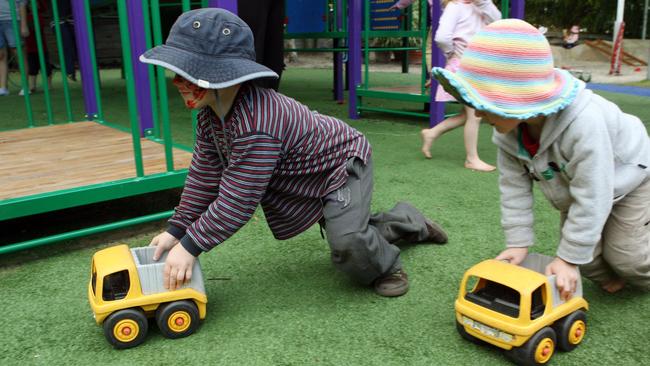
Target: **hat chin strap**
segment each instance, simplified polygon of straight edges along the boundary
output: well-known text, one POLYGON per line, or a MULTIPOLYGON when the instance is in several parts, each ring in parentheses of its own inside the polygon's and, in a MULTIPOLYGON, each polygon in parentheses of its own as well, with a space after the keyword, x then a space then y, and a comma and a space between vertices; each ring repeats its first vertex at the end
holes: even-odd
POLYGON ((220 89, 242 83, 246 81, 259 78, 269 77, 280 78, 274 71, 263 71, 244 75, 238 78, 220 83, 213 83, 200 79, 196 79, 176 66, 160 60, 147 58, 142 55, 138 59, 144 63, 160 66, 170 70, 181 76, 194 84, 206 89, 220 89))

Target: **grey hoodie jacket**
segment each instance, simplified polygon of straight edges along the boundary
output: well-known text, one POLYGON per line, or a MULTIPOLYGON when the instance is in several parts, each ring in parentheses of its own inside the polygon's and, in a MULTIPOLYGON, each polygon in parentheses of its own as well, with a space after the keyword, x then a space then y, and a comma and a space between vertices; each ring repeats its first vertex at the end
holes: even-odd
POLYGON ((650 138, 643 124, 637 117, 624 113, 614 104, 586 89, 583 83, 575 101, 565 109, 553 115, 548 116, 541 134, 539 151, 531 158, 521 142, 520 130, 516 129, 507 134, 494 133, 493 141, 498 147, 498 162, 501 199, 502 225, 508 247, 527 247, 534 244, 532 182, 537 180, 540 189, 553 206, 566 215, 556 255, 569 263, 580 264, 590 263, 594 249, 600 239, 603 228, 614 204, 641 184, 650 178, 650 138))

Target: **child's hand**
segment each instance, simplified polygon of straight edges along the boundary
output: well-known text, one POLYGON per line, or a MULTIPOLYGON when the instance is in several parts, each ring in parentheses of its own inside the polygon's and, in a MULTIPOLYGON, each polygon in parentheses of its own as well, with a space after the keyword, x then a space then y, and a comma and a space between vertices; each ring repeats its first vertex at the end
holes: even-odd
POLYGON ((192 276, 192 270, 195 259, 195 257, 186 250, 181 244, 177 244, 171 249, 166 261, 164 270, 163 283, 164 287, 170 290, 174 290, 180 287, 184 282, 189 282, 192 276))
POLYGON ((552 275, 556 275, 556 285, 560 293, 561 300, 568 301, 577 288, 578 274, 576 265, 569 263, 558 257, 556 257, 551 263, 546 266, 545 273, 547 276, 552 275))
POLYGON ((512 247, 514 248, 509 248, 501 252, 495 259, 500 260, 506 261, 512 264, 518 265, 525 259, 528 253, 528 247, 512 247))
POLYGON ((150 246, 157 246, 153 256, 153 260, 157 261, 165 251, 169 250, 180 242, 172 235, 167 232, 163 232, 152 239, 150 246))

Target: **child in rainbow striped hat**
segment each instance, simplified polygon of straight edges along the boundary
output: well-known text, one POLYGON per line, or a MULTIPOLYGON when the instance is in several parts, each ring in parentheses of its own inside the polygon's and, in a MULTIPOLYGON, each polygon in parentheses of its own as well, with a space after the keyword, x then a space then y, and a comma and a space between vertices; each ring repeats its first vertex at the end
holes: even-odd
POLYGON ((431 72, 445 89, 463 103, 472 107, 495 128, 493 141, 498 147, 497 165, 500 172, 501 212, 507 248, 496 257, 517 264, 522 261, 535 241, 533 233, 533 182, 537 182, 544 195, 561 214, 561 233, 555 259, 546 269, 547 274, 556 274, 556 284, 565 299, 575 291, 579 265, 583 274, 610 292, 618 291, 628 283, 646 291, 650 290, 650 152, 650 139, 644 125, 637 117, 624 113, 615 105, 585 88, 585 84, 563 70, 555 69, 549 44, 538 30, 522 20, 506 19, 490 24, 472 38, 461 59, 459 70, 455 74, 438 67, 431 72))

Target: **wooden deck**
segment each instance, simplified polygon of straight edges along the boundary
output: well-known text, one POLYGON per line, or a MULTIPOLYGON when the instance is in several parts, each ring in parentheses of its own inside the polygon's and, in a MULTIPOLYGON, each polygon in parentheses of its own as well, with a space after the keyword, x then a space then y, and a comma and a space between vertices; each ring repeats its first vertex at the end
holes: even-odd
MULTIPOLYGON (((50 192, 134 177, 136 176, 131 135, 115 129, 93 122, 79 122, 75 123, 0 132, 0 200, 50 192)), ((166 172, 164 146, 146 139, 141 139, 143 162, 145 174, 166 172)), ((188 167, 191 160, 191 153, 178 149, 173 149, 174 169, 180 169, 188 167)))

